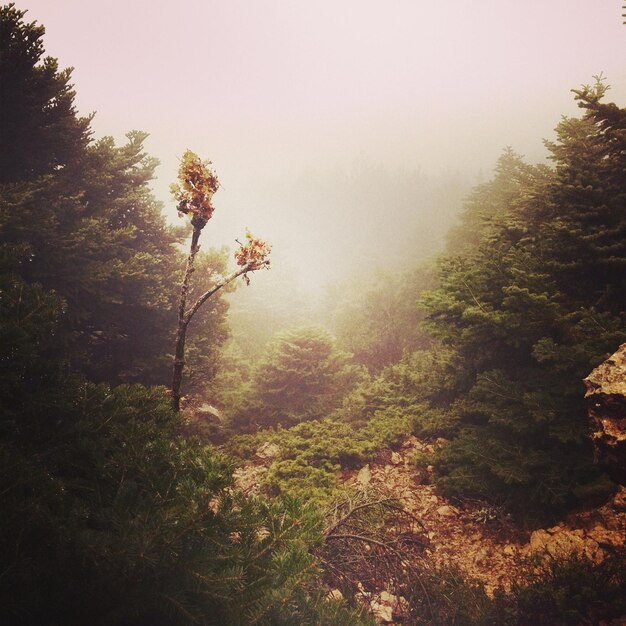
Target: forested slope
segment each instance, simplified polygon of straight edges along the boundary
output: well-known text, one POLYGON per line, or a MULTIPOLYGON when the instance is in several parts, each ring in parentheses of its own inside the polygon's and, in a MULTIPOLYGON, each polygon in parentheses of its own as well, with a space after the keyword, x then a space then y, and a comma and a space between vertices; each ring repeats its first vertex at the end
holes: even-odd
MULTIPOLYGON (((0 139, 2 159, 0 166, 0 366, 1 370, 0 471, 0 621, 5 624, 64 624, 284 623, 293 620, 333 624, 363 623, 338 603, 320 603, 314 581, 315 563, 309 549, 320 538, 320 515, 296 502, 248 500, 230 490, 232 465, 214 450, 181 434, 181 417, 171 411, 165 387, 146 387, 136 383, 169 383, 175 327, 175 296, 184 261, 176 246, 186 231, 168 227, 148 186, 156 163, 143 152, 144 133, 130 132, 126 144, 118 148, 111 138, 92 140, 89 119, 77 116, 69 70, 60 71, 54 58, 43 58, 43 27, 25 21, 23 12, 10 5, 0 8, 0 139)), ((204 330, 188 348, 198 377, 205 380, 213 376, 217 353, 226 336, 226 302, 217 296, 197 315, 204 330)), ((194 289, 206 289, 226 268, 225 252, 212 251, 198 259, 202 277, 194 289)))
MULTIPOLYGON (((606 559, 564 558, 547 567, 518 561, 526 578, 508 586, 486 588, 457 569, 429 561, 426 548, 432 527, 392 491, 354 489, 355 470, 377 466, 418 435, 421 449, 401 458, 405 477, 422 476, 432 502, 470 503, 525 533, 609 502, 617 488, 593 462, 581 380, 626 339, 626 109, 607 102, 604 80, 574 92, 582 116, 562 119, 549 146, 552 165, 530 165, 510 149, 503 152, 492 179, 474 188, 440 258, 425 262, 418 253, 400 270, 335 290, 320 325, 285 329, 268 342, 263 356, 245 353, 246 337, 229 344, 228 303, 221 290, 208 300, 190 326, 183 381, 184 411, 173 411, 168 396, 177 324, 176 296, 185 268, 180 247, 191 227, 169 227, 149 187, 157 163, 144 152, 145 132, 131 131, 121 147, 109 137, 94 139, 90 119, 78 116, 70 72, 43 55, 43 27, 26 21, 23 12, 10 5, 0 8, 0 553, 0 621, 9 624, 371 624, 368 610, 386 594, 396 597, 395 619, 408 624, 562 624, 591 623, 623 616, 624 560, 618 549, 606 559), (232 471, 253 461, 261 466, 253 496, 244 494, 232 471), (211 422, 198 406, 209 403, 211 422)), ((197 253, 189 301, 218 285, 229 268, 226 248, 197 253)))

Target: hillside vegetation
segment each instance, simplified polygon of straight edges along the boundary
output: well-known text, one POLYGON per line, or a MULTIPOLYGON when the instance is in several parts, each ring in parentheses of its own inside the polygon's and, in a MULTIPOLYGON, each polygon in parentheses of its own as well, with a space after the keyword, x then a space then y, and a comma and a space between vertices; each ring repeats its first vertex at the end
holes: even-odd
MULTIPOLYGON (((43 54, 43 27, 25 21, 23 12, 10 5, 0 7, 0 407, 0 621, 4 624, 49 625, 290 624, 365 625, 377 622, 415 624, 596 624, 624 616, 624 554, 608 540, 601 554, 560 554, 549 563, 512 551, 514 575, 496 582, 429 555, 429 543, 437 540, 433 510, 457 511, 470 533, 486 525, 489 544, 503 549, 517 538, 596 508, 616 525, 626 524, 618 489, 593 462, 581 380, 626 339, 626 109, 606 101, 608 87, 602 78, 574 92, 582 116, 562 119, 549 147, 552 165, 533 165, 505 149, 492 178, 472 190, 442 255, 427 262, 407 259, 404 269, 337 287, 319 323, 281 329, 260 354, 245 351, 246 337, 230 337, 227 291, 238 287, 233 278, 262 267, 241 251, 258 250, 263 266, 270 247, 249 236, 234 256, 240 274, 230 274, 228 249, 193 249, 186 271, 181 245, 199 226, 170 227, 149 187, 157 163, 144 150, 145 133, 131 130, 122 146, 109 137, 94 139, 90 117, 78 116, 70 71, 43 54), (191 303, 210 293, 189 327, 183 362, 179 359, 180 322, 192 320, 178 298, 181 282, 191 303), (395 488, 385 466, 400 468, 403 484, 395 488), (174 361, 183 390, 169 388, 174 361)), ((465 526, 455 525, 460 550, 465 526)))

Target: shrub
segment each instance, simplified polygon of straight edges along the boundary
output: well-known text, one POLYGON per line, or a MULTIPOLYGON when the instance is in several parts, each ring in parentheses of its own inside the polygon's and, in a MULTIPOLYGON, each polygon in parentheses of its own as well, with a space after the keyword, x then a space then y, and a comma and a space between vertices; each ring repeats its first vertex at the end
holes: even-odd
POLYGON ((538 574, 528 576, 524 582, 515 586, 512 590, 512 594, 515 599, 518 623, 524 626, 560 626, 586 624, 596 624, 626 615, 626 553, 622 552, 611 556, 598 564, 579 556, 574 556, 569 559, 549 562, 538 574))
MULTIPOLYGON (((0 619, 3 623, 50 624, 239 624, 306 623, 334 623, 313 620, 319 599, 316 563, 310 549, 321 539, 322 521, 316 510, 289 497, 270 500, 244 498, 225 489, 232 483, 231 463, 208 447, 180 436, 180 419, 171 411, 163 388, 66 383, 57 395, 46 396, 46 416, 29 413, 37 408, 22 409, 13 422, 5 422, 0 433, 0 491, 4 494, 0 521, 0 566, 5 575, 0 582, 0 619), (28 424, 54 424, 37 437, 26 436, 28 424)), ((345 623, 359 624, 356 614, 334 607, 345 623)))

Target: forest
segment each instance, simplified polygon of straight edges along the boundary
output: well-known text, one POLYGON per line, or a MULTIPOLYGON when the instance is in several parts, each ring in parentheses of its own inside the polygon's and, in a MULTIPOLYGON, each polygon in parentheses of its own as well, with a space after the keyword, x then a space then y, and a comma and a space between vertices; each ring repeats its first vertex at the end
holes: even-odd
POLYGON ((610 101, 610 84, 601 74, 572 92, 580 115, 558 119, 546 163, 533 163, 506 147, 488 177, 464 191, 462 200, 428 191, 439 212, 456 216, 442 246, 405 255, 400 266, 369 268, 331 288, 326 298, 281 303, 267 285, 278 275, 272 242, 259 239, 244 227, 232 250, 210 238, 212 211, 219 211, 219 163, 187 149, 171 191, 179 225, 170 224, 151 186, 158 163, 145 149, 147 133, 131 130, 123 143, 95 134, 92 115, 79 114, 71 72, 45 53, 44 27, 13 4, 0 7, 0 623, 30 625, 363 625, 379 623, 506 626, 620 624, 626 615, 626 494, 594 456, 583 380, 626 342, 626 108, 610 101), (574 520, 584 520, 595 547, 544 554, 525 548, 559 529, 576 539, 574 520), (467 569, 453 552, 443 559, 447 543, 460 552, 490 548, 467 569))

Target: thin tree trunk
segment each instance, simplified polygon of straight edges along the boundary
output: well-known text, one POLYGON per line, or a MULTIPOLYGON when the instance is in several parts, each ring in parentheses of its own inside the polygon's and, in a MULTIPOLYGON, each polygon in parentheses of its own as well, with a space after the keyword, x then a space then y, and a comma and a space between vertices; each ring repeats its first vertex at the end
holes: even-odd
POLYGON ((195 257, 199 249, 198 242, 202 227, 194 225, 191 243, 190 253, 187 260, 185 272, 181 287, 178 314, 178 325, 176 345, 173 369, 171 396, 172 407, 176 412, 180 411, 181 386, 184 366, 185 362, 184 358, 185 350, 186 333, 188 324, 186 317, 186 304, 189 287, 190 277, 194 270, 194 265, 195 257))
POLYGON ((192 222, 193 230, 190 253, 188 257, 180 293, 178 316, 178 326, 173 371, 171 398, 172 407, 176 412, 180 412, 181 389, 185 359, 185 350, 186 334, 189 323, 199 308, 217 291, 240 276, 269 265, 269 260, 263 260, 259 262, 250 262, 219 281, 210 289, 201 295, 191 307, 187 310, 187 298, 189 290, 190 277, 194 270, 194 260, 199 249, 198 242, 201 231, 206 222, 199 218, 197 223, 192 222))

